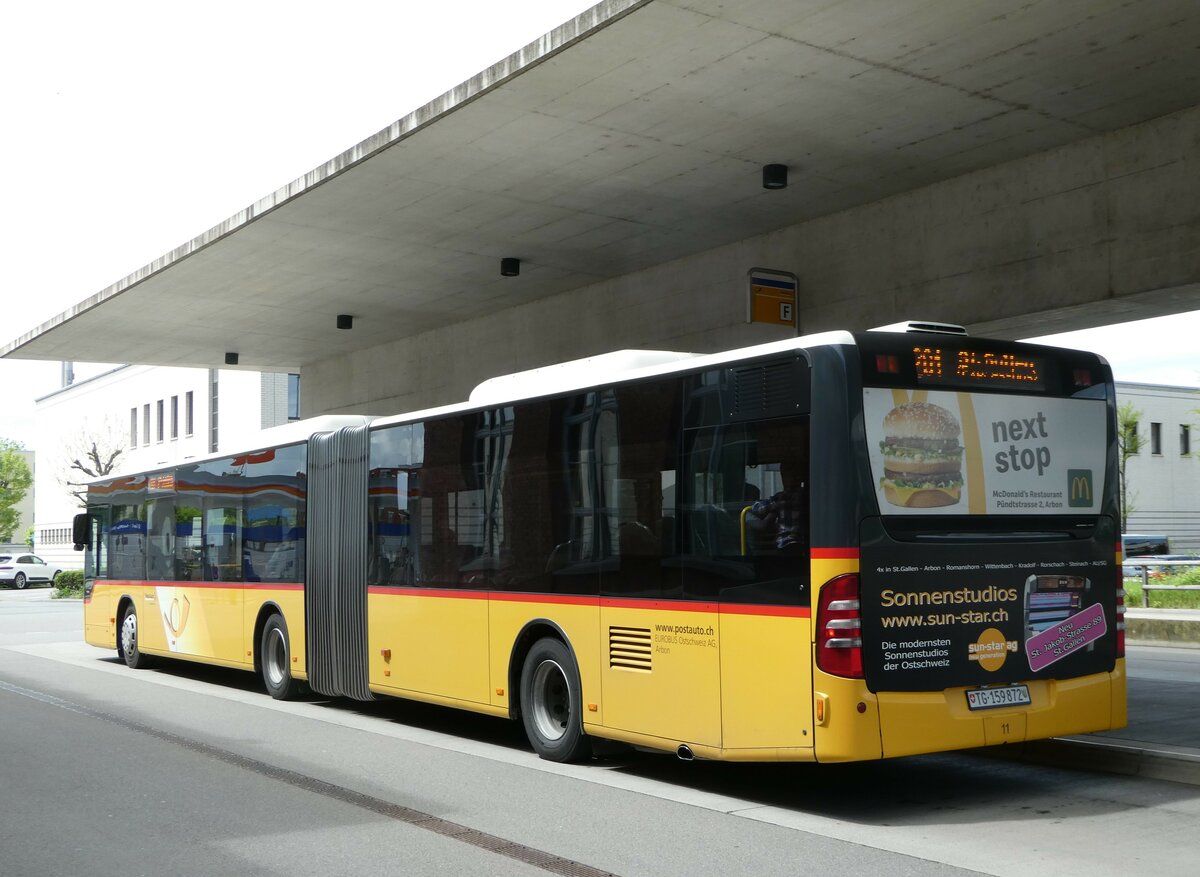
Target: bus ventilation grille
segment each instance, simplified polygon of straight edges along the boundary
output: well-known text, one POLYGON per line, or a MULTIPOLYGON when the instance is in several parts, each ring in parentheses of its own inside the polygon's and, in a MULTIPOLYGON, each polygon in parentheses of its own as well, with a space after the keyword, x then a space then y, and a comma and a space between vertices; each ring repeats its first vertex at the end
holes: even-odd
POLYGON ((790 359, 730 370, 730 416, 736 420, 797 414, 802 406, 798 391, 800 387, 797 362, 790 359))
POLYGON ((652 638, 650 629, 623 627, 609 627, 609 645, 610 667, 651 673, 652 638))

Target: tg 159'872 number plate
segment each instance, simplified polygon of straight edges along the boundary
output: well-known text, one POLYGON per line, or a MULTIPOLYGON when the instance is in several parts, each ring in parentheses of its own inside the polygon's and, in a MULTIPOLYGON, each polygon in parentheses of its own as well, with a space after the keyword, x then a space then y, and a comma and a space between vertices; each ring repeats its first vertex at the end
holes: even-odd
POLYGON ((1029 705, 1031 701, 1028 687, 1023 684, 1003 687, 966 690, 967 703, 970 710, 978 710, 1014 706, 1029 705))

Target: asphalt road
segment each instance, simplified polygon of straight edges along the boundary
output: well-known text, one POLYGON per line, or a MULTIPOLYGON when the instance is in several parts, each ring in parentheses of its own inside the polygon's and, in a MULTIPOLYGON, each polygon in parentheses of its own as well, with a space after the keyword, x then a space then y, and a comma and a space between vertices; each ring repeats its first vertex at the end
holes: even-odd
MULTIPOLYGON (((404 702, 274 702, 251 675, 175 662, 137 673, 80 641, 81 605, 0 591, 0 871, 5 876, 59 874, 612 874, 692 877, 709 874, 1113 874, 1194 875, 1199 849, 1200 787, 1127 777, 1081 773, 960 754, 855 765, 723 765, 632 753, 580 766, 555 766, 533 757, 516 728, 504 721, 404 702)), ((1187 672, 1156 665, 1155 673, 1187 672)))

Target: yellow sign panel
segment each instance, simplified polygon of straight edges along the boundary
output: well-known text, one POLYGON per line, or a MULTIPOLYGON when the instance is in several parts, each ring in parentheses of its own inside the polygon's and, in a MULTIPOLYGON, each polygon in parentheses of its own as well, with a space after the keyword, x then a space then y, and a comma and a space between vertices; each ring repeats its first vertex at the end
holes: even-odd
POLYGON ((797 326, 797 282, 793 275, 752 270, 750 276, 750 293, 748 306, 747 322, 766 323, 778 325, 797 326))

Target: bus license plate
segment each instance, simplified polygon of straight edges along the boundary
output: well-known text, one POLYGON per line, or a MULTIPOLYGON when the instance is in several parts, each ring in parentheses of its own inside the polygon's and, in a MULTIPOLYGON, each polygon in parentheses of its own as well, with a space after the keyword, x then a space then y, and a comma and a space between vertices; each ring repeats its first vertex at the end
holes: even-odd
POLYGON ((968 690, 966 694, 969 710, 977 710, 1013 706, 1030 705, 1031 701, 1029 691, 1025 684, 996 688, 987 688, 968 690))

